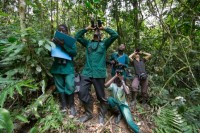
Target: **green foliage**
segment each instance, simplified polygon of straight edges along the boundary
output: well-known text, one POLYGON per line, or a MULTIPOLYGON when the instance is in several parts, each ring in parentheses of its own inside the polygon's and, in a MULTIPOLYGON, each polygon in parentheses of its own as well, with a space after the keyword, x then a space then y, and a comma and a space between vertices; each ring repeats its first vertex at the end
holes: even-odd
POLYGON ((41 133, 49 131, 52 132, 60 131, 61 127, 63 131, 74 131, 78 130, 79 127, 76 125, 75 124, 75 120, 71 118, 67 117, 66 119, 66 114, 61 112, 58 105, 57 104, 54 100, 53 96, 50 96, 48 100, 45 105, 41 108, 41 116, 42 116, 37 122, 33 128, 31 129, 31 133, 32 132, 37 129, 39 133, 40 131, 41 133))
POLYGON ((10 113, 9 111, 3 108, 0 108, 0 132, 2 133, 6 132, 7 133, 12 133, 14 128, 14 126, 11 118, 10 113))
MULTIPOLYGON (((169 132, 178 133, 190 133, 194 132, 192 130, 193 127, 187 123, 187 121, 180 115, 176 109, 170 108, 160 108, 160 111, 159 109, 157 116, 153 119, 156 121, 154 121, 157 127, 154 131, 156 133, 171 133, 169 132)), ((194 130, 195 132, 193 133, 197 133, 197 128, 196 131, 194 130)))
POLYGON ((22 90, 24 89, 28 89, 28 87, 31 91, 35 91, 38 87, 35 85, 33 85, 33 81, 31 80, 26 80, 18 81, 10 80, 3 78, 1 78, 0 85, 4 86, 4 87, 0 92, 1 92, 0 95, 0 107, 3 107, 6 100, 8 96, 8 94, 10 98, 14 99, 13 95, 17 93, 20 94, 22 97, 24 92, 26 92, 22 90))

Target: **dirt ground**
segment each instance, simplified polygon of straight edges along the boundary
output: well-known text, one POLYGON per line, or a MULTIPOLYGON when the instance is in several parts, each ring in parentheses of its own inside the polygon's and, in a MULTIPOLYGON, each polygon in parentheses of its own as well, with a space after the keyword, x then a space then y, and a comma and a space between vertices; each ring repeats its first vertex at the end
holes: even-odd
MULTIPOLYGON (((103 133, 131 133, 132 131, 128 127, 126 123, 122 118, 119 124, 115 124, 114 121, 115 115, 108 111, 106 115, 105 123, 103 126, 98 124, 98 112, 99 110, 98 101, 96 98, 95 92, 92 92, 92 96, 93 96, 95 100, 93 106, 93 118, 83 124, 85 128, 78 130, 77 133, 99 133, 100 131, 103 133)), ((150 133, 152 132, 151 127, 152 126, 151 122, 148 121, 148 117, 145 115, 149 115, 145 113, 147 110, 144 111, 144 109, 138 102, 138 105, 134 108, 136 109, 131 109, 132 114, 134 122, 137 124, 142 132, 143 133, 150 133)), ((77 119, 84 114, 84 109, 81 104, 78 98, 78 96, 79 95, 75 94, 75 102, 77 109, 77 115, 76 117, 77 119)), ((145 108, 148 109, 148 107, 145 108)), ((108 93, 107 95, 109 95, 108 93)))

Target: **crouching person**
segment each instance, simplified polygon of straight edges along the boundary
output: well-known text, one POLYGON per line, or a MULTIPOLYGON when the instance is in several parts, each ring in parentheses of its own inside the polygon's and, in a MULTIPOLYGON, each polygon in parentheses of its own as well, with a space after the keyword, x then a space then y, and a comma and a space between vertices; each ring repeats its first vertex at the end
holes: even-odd
POLYGON ((129 126, 135 133, 139 133, 139 128, 134 122, 132 118, 132 115, 127 102, 126 99, 125 95, 128 94, 129 94, 129 89, 126 85, 123 79, 123 76, 119 75, 121 74, 116 73, 116 75, 109 80, 105 85, 106 88, 107 86, 109 90, 112 91, 111 94, 113 96, 108 97, 108 103, 112 110, 115 110, 113 111, 118 112, 118 116, 115 119, 115 123, 117 124, 120 122, 122 115, 129 126))

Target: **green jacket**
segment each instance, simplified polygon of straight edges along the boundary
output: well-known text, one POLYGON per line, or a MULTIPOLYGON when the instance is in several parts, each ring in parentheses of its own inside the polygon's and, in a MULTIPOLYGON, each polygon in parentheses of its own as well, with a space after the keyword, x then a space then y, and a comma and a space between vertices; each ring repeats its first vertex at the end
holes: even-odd
MULTIPOLYGON (((60 64, 57 62, 61 59, 59 58, 54 58, 54 61, 50 71, 52 74, 72 74, 76 73, 74 71, 74 67, 73 60, 66 60, 66 64, 60 64)), ((74 46, 71 48, 64 44, 64 47, 63 48, 66 52, 67 53, 73 58, 75 55, 76 57, 77 52, 76 49, 76 45, 72 45, 74 46)))
POLYGON ((88 40, 83 37, 83 36, 87 31, 88 30, 84 29, 78 32, 75 37, 76 37, 77 41, 83 45, 85 48, 86 46, 86 62, 84 68, 82 72, 82 75, 89 77, 96 78, 106 78, 106 51, 109 47, 118 37, 118 33, 109 28, 105 28, 105 30, 109 35, 110 33, 110 37, 99 42, 93 41, 88 40))

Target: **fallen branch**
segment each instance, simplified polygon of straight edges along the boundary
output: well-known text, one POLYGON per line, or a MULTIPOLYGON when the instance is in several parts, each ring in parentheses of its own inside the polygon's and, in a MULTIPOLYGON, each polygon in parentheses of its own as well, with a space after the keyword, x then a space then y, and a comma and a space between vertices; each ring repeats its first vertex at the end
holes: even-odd
POLYGON ((110 121, 111 121, 114 116, 113 114, 109 119, 103 126, 103 127, 98 130, 97 129, 97 133, 101 133, 105 128, 110 121))

